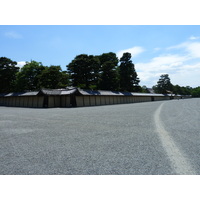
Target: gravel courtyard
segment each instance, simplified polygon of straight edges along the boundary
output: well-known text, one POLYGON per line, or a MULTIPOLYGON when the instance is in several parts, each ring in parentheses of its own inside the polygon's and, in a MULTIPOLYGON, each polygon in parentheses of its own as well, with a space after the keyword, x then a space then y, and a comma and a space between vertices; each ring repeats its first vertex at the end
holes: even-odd
MULTIPOLYGON (((155 124, 152 116, 157 108, 162 102, 149 102, 145 103, 141 103, 77 108, 30 109, 26 108, 0 107, 0 174, 64 174, 68 175, 85 174, 168 174, 174 174, 169 161, 155 131, 155 124)), ((182 101, 173 101, 175 104, 182 101)))

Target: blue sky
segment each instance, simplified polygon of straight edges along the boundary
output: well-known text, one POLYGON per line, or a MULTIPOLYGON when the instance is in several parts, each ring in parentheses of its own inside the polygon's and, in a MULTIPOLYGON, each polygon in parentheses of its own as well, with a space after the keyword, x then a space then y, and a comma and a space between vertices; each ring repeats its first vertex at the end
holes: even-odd
POLYGON ((168 73, 173 84, 178 84, 182 86, 190 86, 195 87, 200 86, 200 26, 187 25, 179 26, 175 25, 171 26, 163 25, 115 25, 117 26, 109 25, 40 25, 36 26, 30 25, 0 25, 0 57, 4 56, 18 62, 20 67, 27 61, 34 60, 40 62, 47 66, 54 65, 60 65, 64 71, 67 66, 75 56, 80 54, 99 55, 103 53, 112 52, 116 53, 119 57, 125 52, 130 52, 132 55, 132 60, 135 65, 135 68, 141 81, 140 85, 150 87, 156 84, 161 74, 168 73))

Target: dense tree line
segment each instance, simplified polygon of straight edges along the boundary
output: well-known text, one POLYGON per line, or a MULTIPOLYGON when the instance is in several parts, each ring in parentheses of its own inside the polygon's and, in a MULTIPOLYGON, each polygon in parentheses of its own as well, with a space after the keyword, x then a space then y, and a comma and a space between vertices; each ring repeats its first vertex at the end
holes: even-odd
POLYGON ((54 66, 46 67, 48 66, 43 66, 41 62, 31 61, 32 62, 27 62, 22 68, 16 67, 17 63, 17 62, 11 60, 11 59, 4 57, 0 57, 0 93, 18 92, 39 90, 40 88, 55 89, 66 87, 69 83, 69 76, 67 72, 66 71, 62 71, 60 66, 54 66))
MULTIPOLYGON (((5 57, 0 57, 0 93, 19 92, 39 90, 43 88, 50 89, 66 88, 68 86, 72 86, 79 87, 83 89, 104 90, 136 92, 147 92, 146 86, 141 87, 139 84, 140 81, 131 58, 131 53, 124 53, 119 60, 114 52, 109 52, 98 56, 83 54, 77 56, 66 66, 67 70, 63 72, 60 66, 45 66, 40 62, 32 61, 28 62, 21 68, 17 67, 17 62, 5 57)), ((200 97, 200 87, 192 88, 188 86, 184 87, 177 85, 173 85, 171 82, 168 74, 163 74, 153 88, 156 93, 171 93, 185 95, 191 95, 195 97, 200 97)))
POLYGON ((123 91, 127 91, 131 92, 136 91, 142 91, 142 89, 139 85, 140 81, 135 70, 135 67, 131 60, 131 53, 124 53, 119 62, 115 53, 111 52, 109 53, 104 53, 100 56, 96 56, 83 54, 76 56, 69 65, 67 65, 68 70, 71 80, 71 85, 86 89, 99 89, 104 90, 123 91))
POLYGON ((154 91, 157 93, 161 93, 163 94, 170 93, 182 95, 192 95, 194 97, 200 97, 200 87, 193 88, 189 86, 183 87, 184 86, 174 85, 172 84, 168 74, 162 74, 160 77, 160 78, 157 83, 157 85, 153 86, 154 91))
POLYGON ((3 57, 0 58, 0 76, 1 80, 0 89, 0 93, 31 91, 37 90, 43 88, 51 89, 64 88, 68 86, 72 86, 79 87, 85 89, 107 90, 120 91, 118 90, 131 92, 134 91, 142 91, 142 89, 139 85, 140 80, 137 76, 134 65, 131 60, 131 53, 125 53, 120 60, 120 65, 118 59, 115 53, 110 52, 97 56, 83 54, 76 56, 67 66, 67 71, 62 71, 60 66, 52 66, 48 67, 39 62, 34 61, 28 62, 21 68, 17 67, 17 62, 10 60, 9 58, 3 57))
POLYGON ((12 60, 5 57, 0 57, 0 93, 5 93, 14 91, 16 86, 16 76, 19 70, 19 69, 17 66, 16 68, 17 62, 13 61, 12 60))

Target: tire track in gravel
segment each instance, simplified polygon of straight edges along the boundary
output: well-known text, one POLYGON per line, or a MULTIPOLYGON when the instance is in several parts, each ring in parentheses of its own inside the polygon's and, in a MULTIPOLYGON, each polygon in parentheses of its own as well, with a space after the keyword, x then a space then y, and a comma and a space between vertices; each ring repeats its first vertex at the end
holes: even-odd
POLYGON ((194 170, 192 168, 189 162, 185 157, 181 151, 177 146, 170 135, 165 129, 163 124, 160 118, 161 111, 163 106, 166 103, 162 103, 157 109, 154 114, 154 120, 156 128, 156 132, 157 132, 163 146, 163 147, 167 154, 171 162, 171 165, 177 175, 178 174, 183 175, 196 174, 194 170))

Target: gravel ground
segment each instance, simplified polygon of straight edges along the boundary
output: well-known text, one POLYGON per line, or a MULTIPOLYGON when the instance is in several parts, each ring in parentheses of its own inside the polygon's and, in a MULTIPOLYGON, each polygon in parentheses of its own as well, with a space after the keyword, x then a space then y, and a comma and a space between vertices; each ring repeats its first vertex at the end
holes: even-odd
POLYGON ((165 128, 176 143, 178 147, 190 163, 190 164, 195 171, 195 174, 200 174, 200 100, 199 98, 197 99, 190 99, 177 101, 173 101, 166 104, 163 108, 163 114, 161 115, 161 119, 165 124, 165 128))
MULTIPOLYGON (((147 175, 154 174, 176 174, 171 166, 169 157, 164 150, 159 138, 155 130, 154 114, 156 109, 164 102, 162 120, 171 126, 166 128, 169 132, 173 132, 176 141, 180 142, 182 148, 191 155, 195 154, 194 159, 198 159, 194 165, 200 164, 199 153, 199 149, 195 145, 199 144, 199 120, 199 109, 200 99, 191 99, 187 100, 179 100, 141 103, 93 107, 73 108, 35 109, 24 108, 0 107, 0 174, 44 174, 89 175, 87 174, 96 175, 102 174, 109 175, 122 174, 127 175, 134 174, 132 175, 141 174, 147 175), (188 128, 192 130, 188 138, 188 128), (184 127, 180 125, 184 122, 184 127), (187 141, 189 141, 189 145, 187 147, 187 141), (182 114, 186 117, 181 118, 182 114), (191 119, 195 115, 194 120, 191 119), (190 117, 190 121, 186 120, 190 117), (194 137, 191 142, 191 137, 194 137)), ((196 171, 200 170, 196 167, 196 171)))

